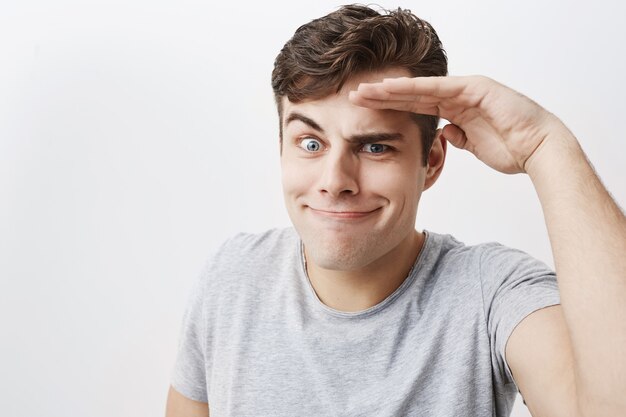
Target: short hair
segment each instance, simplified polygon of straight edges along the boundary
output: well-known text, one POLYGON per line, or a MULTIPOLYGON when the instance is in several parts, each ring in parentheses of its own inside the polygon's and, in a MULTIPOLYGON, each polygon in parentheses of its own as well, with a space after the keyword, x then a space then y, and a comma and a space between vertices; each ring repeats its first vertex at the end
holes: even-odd
MULTIPOLYGON (((284 46, 276 58, 271 80, 279 115, 280 137, 282 142, 282 98, 286 96, 293 103, 309 99, 319 99, 338 92, 349 78, 360 73, 378 71, 396 67, 406 69, 413 76, 447 76, 447 57, 439 38, 432 26, 406 9, 382 10, 382 13, 364 5, 346 5, 327 15, 300 26, 292 37, 284 46)), ((428 115, 412 115, 419 127, 422 139, 423 161, 425 166, 436 132, 440 117, 428 115)))

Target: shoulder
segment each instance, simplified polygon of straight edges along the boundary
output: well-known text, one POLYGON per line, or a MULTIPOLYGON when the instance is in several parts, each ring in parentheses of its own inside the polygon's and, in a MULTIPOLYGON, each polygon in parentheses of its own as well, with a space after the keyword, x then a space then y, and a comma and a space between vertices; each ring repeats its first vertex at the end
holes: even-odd
POLYGON ((299 237, 293 228, 274 228, 261 233, 239 233, 226 240, 218 250, 214 256, 216 261, 225 262, 236 260, 241 261, 242 257, 248 258, 260 258, 270 255, 276 255, 288 251, 292 251, 294 247, 298 248, 299 242, 299 237))
POLYGON ((294 229, 290 228, 276 228, 260 233, 239 233, 226 240, 214 253, 209 256, 201 274, 201 280, 204 286, 229 286, 246 281, 249 283, 253 278, 272 273, 272 269, 290 259, 295 259, 299 256, 300 240, 294 229))
POLYGON ((446 258, 446 261, 452 261, 456 260, 464 262, 468 262, 475 261, 487 270, 501 270, 513 267, 528 266, 532 265, 544 269, 548 268, 546 264, 523 251, 494 241, 468 245, 458 240, 454 236, 447 234, 439 234, 428 231, 429 237, 438 242, 440 249, 440 255, 446 258))
POLYGON ((435 258, 440 267, 445 266, 448 268, 462 268, 469 273, 466 269, 472 266, 478 267, 484 253, 490 251, 500 244, 494 243, 484 243, 472 245, 468 245, 449 234, 441 234, 427 231, 428 241, 428 256, 435 258))
POLYGON ((513 275, 530 277, 535 276, 554 275, 554 271, 544 262, 519 249, 509 247, 496 242, 491 242, 480 245, 480 260, 481 276, 485 277, 490 276, 496 276, 505 277, 513 275))
POLYGON ((544 263, 521 250, 507 246, 497 242, 490 242, 468 245, 449 235, 436 234, 429 231, 429 237, 431 245, 429 256, 435 264, 435 271, 458 277, 465 277, 472 280, 476 279, 483 285, 485 290, 491 289, 495 291, 497 287, 507 281, 513 281, 529 279, 537 281, 550 280, 550 287, 555 279, 553 270, 544 263))

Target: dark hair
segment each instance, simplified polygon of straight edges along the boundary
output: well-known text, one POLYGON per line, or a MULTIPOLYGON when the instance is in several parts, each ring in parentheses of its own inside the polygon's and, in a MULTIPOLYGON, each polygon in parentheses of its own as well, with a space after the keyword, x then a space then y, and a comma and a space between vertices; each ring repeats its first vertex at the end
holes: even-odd
MULTIPOLYGON (((359 73, 377 71, 395 67, 407 69, 412 76, 447 76, 447 56, 433 27, 427 22, 418 18, 407 9, 385 10, 381 13, 363 5, 347 5, 323 17, 314 20, 298 28, 293 36, 284 46, 276 58, 272 75, 272 85, 278 109, 280 126, 280 137, 282 142, 282 98, 286 96, 292 102, 322 98, 339 91, 349 78, 359 73)), ((430 148, 434 140, 439 117, 426 115, 414 115, 422 136, 423 148, 423 163, 426 164, 430 148)))

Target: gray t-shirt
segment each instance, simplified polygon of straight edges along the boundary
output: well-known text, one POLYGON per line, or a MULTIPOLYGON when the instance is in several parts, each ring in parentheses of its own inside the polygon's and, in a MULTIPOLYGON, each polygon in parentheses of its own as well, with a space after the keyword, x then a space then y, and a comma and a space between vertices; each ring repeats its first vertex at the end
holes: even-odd
POLYGON ((538 309, 560 303, 555 274, 544 264, 524 253, 495 243, 467 247, 450 236, 426 232, 425 244, 414 266, 401 286, 382 302, 364 311, 351 313, 337 311, 323 304, 316 295, 306 274, 299 237, 293 229, 279 229, 257 235, 241 234, 226 242, 207 264, 194 291, 183 321, 179 353, 172 375, 171 385, 188 398, 209 403, 211 416, 371 416, 384 417, 413 416, 509 416, 517 390, 505 359, 505 345, 513 329, 525 316, 538 309))

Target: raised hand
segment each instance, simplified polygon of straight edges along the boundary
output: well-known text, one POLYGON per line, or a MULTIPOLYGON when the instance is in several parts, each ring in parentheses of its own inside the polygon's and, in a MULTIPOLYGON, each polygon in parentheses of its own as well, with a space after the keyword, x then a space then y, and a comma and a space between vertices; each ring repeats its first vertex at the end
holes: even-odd
POLYGON ((350 99, 354 104, 374 109, 390 109, 430 115, 437 115, 451 122, 443 130, 443 135, 453 146, 470 151, 479 159, 489 166, 503 173, 515 173, 526 172, 526 165, 530 158, 548 141, 567 129, 560 120, 527 97, 491 79, 481 76, 470 76, 458 77, 449 76, 443 77, 391 78, 378 83, 361 83, 357 90, 350 93, 350 99))

